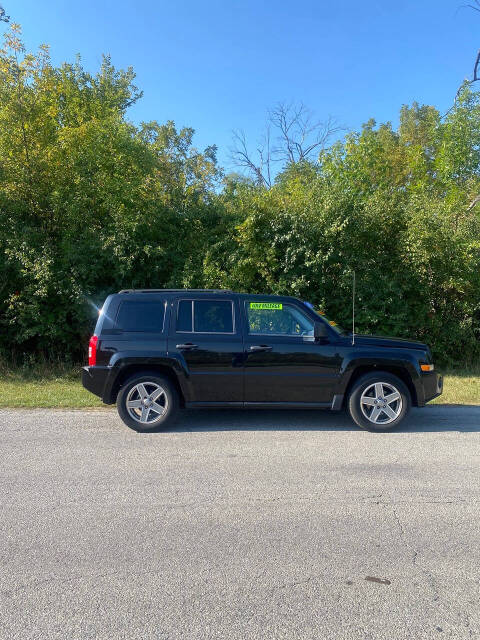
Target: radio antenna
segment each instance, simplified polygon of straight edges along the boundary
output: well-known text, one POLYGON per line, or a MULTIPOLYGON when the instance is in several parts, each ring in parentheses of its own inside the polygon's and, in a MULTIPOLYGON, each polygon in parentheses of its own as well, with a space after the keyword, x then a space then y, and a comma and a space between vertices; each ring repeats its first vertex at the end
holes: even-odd
POLYGON ((352 345, 356 344, 355 343, 355 283, 356 285, 355 271, 353 271, 352 293, 352 345))

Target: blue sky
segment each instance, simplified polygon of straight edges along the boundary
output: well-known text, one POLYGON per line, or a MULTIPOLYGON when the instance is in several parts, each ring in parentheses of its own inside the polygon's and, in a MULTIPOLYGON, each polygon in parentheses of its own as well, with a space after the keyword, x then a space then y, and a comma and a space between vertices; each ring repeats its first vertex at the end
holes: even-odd
POLYGON ((137 74, 137 83, 144 91, 144 97, 128 114, 133 121, 173 119, 178 126, 191 126, 196 130, 195 143, 200 149, 212 143, 219 146, 219 161, 228 168, 232 128, 242 128, 253 145, 261 133, 267 110, 279 101, 303 101, 320 119, 332 115, 347 129, 357 129, 369 118, 396 123, 400 106, 415 100, 446 110, 463 78, 471 74, 475 54, 480 45, 480 14, 466 8, 463 0, 385 0, 343 1, 299 0, 295 2, 250 0, 242 1, 147 0, 123 1, 0 0, 10 17, 22 25, 27 48, 35 48, 41 43, 49 43, 54 63, 73 60, 76 53, 80 53, 86 67, 93 71, 98 67, 102 53, 110 53, 114 64, 119 67, 133 66, 137 74))

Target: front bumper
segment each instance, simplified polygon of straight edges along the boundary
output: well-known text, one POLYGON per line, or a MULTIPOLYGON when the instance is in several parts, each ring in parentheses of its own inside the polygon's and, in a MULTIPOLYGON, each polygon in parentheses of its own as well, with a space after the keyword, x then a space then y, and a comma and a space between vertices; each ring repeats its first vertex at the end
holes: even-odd
POLYGON ((441 395, 443 391, 443 376, 435 372, 428 373, 422 374, 422 379, 424 394, 424 402, 426 403, 441 395))
POLYGON ((86 366, 82 368, 82 385, 89 391, 103 399, 105 386, 110 371, 109 367, 97 366, 86 366))

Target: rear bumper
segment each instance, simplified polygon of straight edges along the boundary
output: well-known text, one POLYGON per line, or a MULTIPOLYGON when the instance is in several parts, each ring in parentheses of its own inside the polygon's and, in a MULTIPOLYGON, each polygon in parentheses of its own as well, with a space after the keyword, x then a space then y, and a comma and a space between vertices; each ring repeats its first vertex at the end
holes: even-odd
POLYGON ((110 371, 109 367, 97 366, 86 366, 82 368, 82 385, 89 391, 103 399, 106 382, 110 371))
POLYGON ((435 372, 424 374, 422 376, 422 383, 424 394, 424 403, 426 403, 441 395, 443 388, 443 376, 435 372))

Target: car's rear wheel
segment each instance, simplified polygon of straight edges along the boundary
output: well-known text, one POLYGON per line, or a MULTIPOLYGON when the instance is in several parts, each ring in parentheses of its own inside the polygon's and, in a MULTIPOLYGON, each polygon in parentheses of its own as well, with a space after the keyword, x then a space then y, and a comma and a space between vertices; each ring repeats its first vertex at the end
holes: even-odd
POLYGON ((177 415, 179 404, 177 391, 168 378, 159 375, 155 373, 150 374, 146 372, 131 377, 123 384, 117 396, 117 409, 120 417, 127 426, 137 431, 151 431, 168 427, 173 423, 177 415))
POLYGON ((402 380, 393 374, 379 371, 366 374, 358 379, 352 387, 348 400, 348 410, 355 423, 365 429, 375 431, 385 431, 393 429, 399 425, 408 413, 411 405, 410 392, 402 380))

